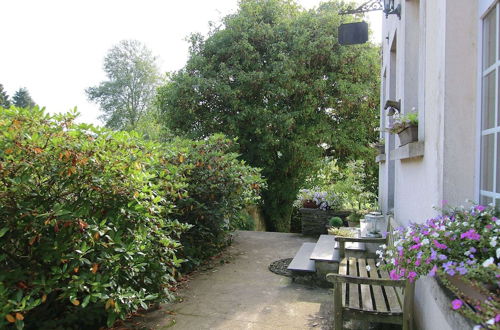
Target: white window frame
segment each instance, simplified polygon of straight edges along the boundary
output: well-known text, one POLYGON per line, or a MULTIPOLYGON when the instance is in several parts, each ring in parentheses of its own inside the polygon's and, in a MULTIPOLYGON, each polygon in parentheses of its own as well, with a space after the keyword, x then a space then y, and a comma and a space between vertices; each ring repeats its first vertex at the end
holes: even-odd
MULTIPOLYGON (((478 7, 478 61, 477 98, 477 113, 476 120, 477 124, 476 145, 476 184, 476 195, 479 202, 482 196, 490 197, 495 204, 496 199, 500 199, 500 192, 496 192, 496 180, 500 180, 500 173, 496 173, 499 154, 494 158, 493 171, 493 192, 485 191, 481 190, 481 144, 482 136, 497 132, 500 136, 500 126, 495 126, 494 128, 483 130, 482 126, 483 78, 489 73, 498 70, 496 75, 500 75, 500 68, 499 51, 500 45, 497 44, 496 51, 496 63, 489 68, 483 70, 483 19, 492 9, 497 11, 496 27, 497 35, 497 43, 499 43, 500 29, 499 22, 500 16, 500 5, 496 6, 499 0, 479 0, 478 7)), ((499 84, 500 77, 495 76, 496 85, 495 94, 495 125, 498 125, 498 120, 499 92, 499 84)), ((497 135, 494 139, 494 154, 498 152, 497 142, 498 143, 497 135)))

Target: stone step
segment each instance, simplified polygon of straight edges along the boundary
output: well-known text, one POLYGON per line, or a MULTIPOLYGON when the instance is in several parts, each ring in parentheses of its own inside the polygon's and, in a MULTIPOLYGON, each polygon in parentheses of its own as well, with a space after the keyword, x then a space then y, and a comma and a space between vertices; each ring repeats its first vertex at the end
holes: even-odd
MULTIPOLYGON (((333 235, 320 235, 320 236, 312 253, 310 258, 317 261, 340 262, 340 259, 338 247, 338 243, 333 235)), ((346 245, 346 250, 353 251, 365 251, 366 249, 365 243, 352 242, 348 242, 346 245)))
POLYGON ((311 254, 315 247, 317 243, 303 243, 301 247, 289 265, 287 269, 292 271, 311 272, 316 272, 315 261, 310 259, 311 254))

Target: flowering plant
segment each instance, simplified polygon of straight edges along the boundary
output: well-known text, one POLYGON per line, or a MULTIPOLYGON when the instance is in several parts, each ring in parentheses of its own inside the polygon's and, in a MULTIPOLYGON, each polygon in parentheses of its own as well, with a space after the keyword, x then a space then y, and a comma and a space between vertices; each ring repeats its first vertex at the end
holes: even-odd
POLYGON ((393 134, 396 134, 411 126, 417 126, 418 124, 418 114, 414 112, 412 112, 405 115, 393 115, 394 121, 388 128, 388 131, 393 134))
POLYGON ((331 191, 327 192, 319 191, 315 189, 303 189, 299 191, 298 197, 296 201, 296 205, 300 207, 317 208, 324 210, 336 209, 340 209, 342 207, 343 203, 341 196, 331 191))
POLYGON ((497 242, 500 229, 500 221, 497 217, 498 212, 491 206, 474 205, 470 208, 449 208, 443 210, 443 215, 429 220, 423 224, 412 224, 406 228, 397 228, 393 233, 397 239, 392 247, 382 246, 384 251, 376 251, 386 263, 385 268, 389 270, 391 279, 406 279, 413 281, 419 277, 427 275, 432 276, 440 274, 440 279, 449 276, 457 276, 474 286, 484 295, 489 297, 484 301, 478 301, 466 296, 456 288, 443 281, 458 297, 452 303, 452 307, 473 320, 487 327, 492 326, 500 322, 500 299, 498 295, 498 290, 500 275, 500 246, 497 242), (470 305, 475 311, 464 306, 466 304, 470 305))

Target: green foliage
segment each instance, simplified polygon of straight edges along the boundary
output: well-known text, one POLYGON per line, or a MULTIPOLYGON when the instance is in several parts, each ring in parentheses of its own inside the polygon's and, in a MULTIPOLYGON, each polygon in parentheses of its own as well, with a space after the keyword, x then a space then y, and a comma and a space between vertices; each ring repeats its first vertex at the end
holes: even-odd
POLYGON ((339 217, 333 217, 329 219, 329 225, 333 227, 338 227, 336 228, 343 226, 343 220, 339 217))
POLYGON ((101 117, 107 127, 115 129, 135 129, 139 121, 151 109, 151 102, 155 96, 156 88, 160 81, 159 70, 156 63, 156 59, 149 50, 141 42, 134 40, 123 40, 111 49, 109 51, 104 60, 104 70, 108 79, 97 86, 87 88, 86 93, 90 101, 98 103, 103 113, 101 117))
POLYGON ((376 194, 373 193, 374 189, 373 177, 366 173, 370 170, 363 160, 350 161, 343 167, 340 166, 337 160, 329 158, 325 158, 320 169, 308 178, 305 187, 316 187, 316 189, 334 193, 342 197, 344 202, 343 209, 350 209, 359 210, 373 207, 376 201, 376 194))
POLYGON ((237 144, 219 134, 200 141, 177 139, 171 142, 183 152, 176 156, 176 161, 187 165, 189 170, 185 173, 188 195, 177 201, 174 215, 179 221, 193 225, 191 229, 182 237, 184 256, 192 263, 187 263, 186 267, 194 267, 202 260, 218 253, 231 242, 229 233, 241 225, 244 207, 258 201, 260 190, 265 187, 259 170, 251 167, 238 159, 239 155, 233 151, 237 150, 237 144))
POLYGON ((61 312, 57 317, 74 314, 72 310, 90 309, 97 319, 107 314, 108 326, 118 317, 122 318, 128 313, 153 302, 164 301, 171 297, 169 289, 175 279, 181 261, 175 254, 180 247, 179 235, 190 227, 173 219, 172 213, 178 200, 186 197, 187 183, 182 174, 187 170, 170 161, 180 153, 173 145, 163 149, 159 144, 143 141, 135 133, 113 132, 84 124, 74 124, 75 114, 50 116, 37 107, 27 109, 13 108, 0 111, 0 328, 4 328, 7 322, 14 320, 20 328, 25 322, 36 328, 55 328, 55 324, 43 326, 39 323, 40 315, 61 312))
POLYGON ((175 133, 194 138, 202 138, 221 131, 231 138, 237 137, 242 156, 250 165, 261 168, 269 188, 263 191, 264 211, 268 229, 275 231, 289 231, 293 203, 306 178, 317 166, 325 151, 320 145, 324 143, 329 153, 342 160, 366 155, 368 143, 375 140, 377 135, 373 128, 377 126, 379 60, 377 48, 370 44, 342 48, 338 43, 337 32, 338 25, 353 18, 338 15, 341 5, 337 3, 327 3, 314 10, 304 11, 294 1, 276 0, 242 0, 237 13, 224 18, 220 27, 213 29, 206 38, 197 34, 191 36, 190 58, 185 68, 172 75, 170 82, 159 89, 158 104, 164 115, 164 123, 175 133))
POLYGON ((9 108, 11 104, 9 97, 4 88, 2 84, 0 84, 0 107, 7 108, 9 108))
POLYGON ((36 105, 34 101, 31 97, 27 88, 20 88, 20 89, 16 91, 12 99, 12 102, 14 106, 22 108, 30 108, 35 106, 36 105))

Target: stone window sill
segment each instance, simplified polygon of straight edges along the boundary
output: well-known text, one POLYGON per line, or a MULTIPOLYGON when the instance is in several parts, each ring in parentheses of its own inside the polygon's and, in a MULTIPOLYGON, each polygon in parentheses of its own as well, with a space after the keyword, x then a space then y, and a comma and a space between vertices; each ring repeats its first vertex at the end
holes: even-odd
POLYGON ((376 156, 376 162, 378 163, 385 162, 386 160, 386 155, 384 154, 380 154, 376 156))
POLYGON ((423 157, 425 149, 424 146, 424 141, 415 141, 417 142, 412 142, 400 147, 395 149, 390 152, 390 160, 402 160, 423 157))

